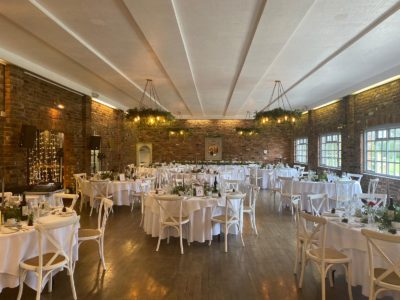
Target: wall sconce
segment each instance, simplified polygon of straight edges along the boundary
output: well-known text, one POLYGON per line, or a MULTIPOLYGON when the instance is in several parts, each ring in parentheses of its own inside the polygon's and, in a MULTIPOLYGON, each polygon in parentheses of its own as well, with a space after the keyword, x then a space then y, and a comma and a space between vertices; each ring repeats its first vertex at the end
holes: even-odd
POLYGON ((59 101, 57 99, 55 102, 54 100, 54 104, 58 109, 62 109, 61 110, 65 108, 65 105, 59 101))

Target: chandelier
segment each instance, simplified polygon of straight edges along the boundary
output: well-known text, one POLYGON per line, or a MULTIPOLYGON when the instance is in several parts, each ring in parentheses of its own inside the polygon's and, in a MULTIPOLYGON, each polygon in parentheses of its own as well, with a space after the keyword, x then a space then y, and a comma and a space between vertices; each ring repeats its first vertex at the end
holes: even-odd
POLYGON ((138 125, 147 126, 152 126, 167 125, 173 121, 174 117, 171 113, 160 108, 160 103, 158 95, 151 79, 146 79, 146 83, 139 103, 139 107, 127 110, 126 115, 126 119, 131 120, 138 125), (149 102, 150 105, 146 106, 146 98, 149 102))
POLYGON ((267 108, 272 105, 276 101, 279 107, 268 111, 261 110, 255 114, 255 119, 258 123, 265 124, 275 122, 279 124, 284 123, 295 123, 297 119, 301 116, 301 112, 298 110, 293 110, 291 106, 285 91, 282 84, 280 80, 275 80, 274 86, 267 108), (277 93, 274 92, 277 91, 277 93))

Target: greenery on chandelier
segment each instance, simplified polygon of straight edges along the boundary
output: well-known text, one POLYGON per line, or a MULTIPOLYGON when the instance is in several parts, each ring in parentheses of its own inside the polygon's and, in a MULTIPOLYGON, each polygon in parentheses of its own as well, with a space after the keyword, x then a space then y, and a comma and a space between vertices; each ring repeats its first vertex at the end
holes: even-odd
POLYGON ((250 137, 258 135, 258 134, 260 131, 260 129, 255 127, 236 127, 235 130, 236 131, 238 135, 245 137, 250 137))
POLYGON ((192 133, 192 129, 188 128, 169 128, 168 131, 168 135, 171 137, 183 137, 190 136, 192 133))
POLYGON ((147 125, 151 126, 164 125, 169 125, 175 119, 173 115, 169 112, 158 109, 146 108, 135 108, 127 110, 126 115, 126 119, 134 122, 139 125, 147 125))
POLYGON ((287 110, 280 107, 275 109, 267 111, 261 111, 256 113, 255 116, 255 121, 258 123, 263 124, 267 124, 271 122, 284 123, 295 123, 297 119, 301 117, 301 111, 297 110, 287 110))

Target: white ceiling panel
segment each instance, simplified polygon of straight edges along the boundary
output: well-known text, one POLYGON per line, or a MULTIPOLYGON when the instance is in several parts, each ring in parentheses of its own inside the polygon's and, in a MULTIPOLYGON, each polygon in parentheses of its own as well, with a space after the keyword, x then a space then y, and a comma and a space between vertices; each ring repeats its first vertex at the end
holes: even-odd
MULTIPOLYGON (((400 45, 400 0, 300 0, 201 0, 76 0, 62 1, 40 0, 16 1, 0 0, 0 57, 86 94, 97 91, 103 99, 123 110, 138 105, 147 77, 153 79, 162 106, 181 118, 245 118, 247 111, 259 111, 267 106, 275 80, 281 80, 287 90, 292 106, 297 108, 312 107, 346 95, 361 88, 400 73, 399 53, 400 45)), ((275 102, 267 109, 276 107, 275 102)))

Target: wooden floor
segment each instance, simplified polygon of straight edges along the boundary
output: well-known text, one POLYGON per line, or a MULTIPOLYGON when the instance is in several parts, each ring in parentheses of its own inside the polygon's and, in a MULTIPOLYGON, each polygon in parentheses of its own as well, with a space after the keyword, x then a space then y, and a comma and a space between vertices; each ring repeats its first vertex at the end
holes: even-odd
MULTIPOLYGON (((83 244, 80 249, 80 258, 75 271, 75 281, 78 299, 216 299, 270 299, 274 300, 295 299, 321 299, 319 275, 314 267, 309 266, 306 273, 304 287, 300 291, 296 286, 297 278, 293 274, 293 265, 295 245, 295 229, 289 210, 280 215, 275 211, 269 192, 263 191, 257 205, 258 238, 252 233, 246 219, 244 235, 245 245, 243 249, 239 237, 229 236, 230 253, 225 253, 223 239, 215 238, 210 248, 207 243, 193 243, 189 248, 185 243, 185 255, 179 253, 179 245, 176 239, 171 239, 169 246, 163 241, 159 253, 155 252, 157 239, 146 235, 139 226, 140 218, 140 211, 138 207, 131 213, 129 207, 117 207, 109 220, 106 233, 105 253, 108 270, 104 273, 98 257, 97 244, 91 243, 83 244)), ((72 299, 70 287, 65 271, 56 275, 53 284, 53 291, 50 295, 45 288, 42 294, 42 299, 72 299)), ((327 288, 327 299, 347 299, 345 279, 338 277, 333 288, 327 288)), ((88 217, 88 211, 83 211, 81 218, 81 227, 95 226, 96 216, 88 217)), ((16 299, 18 288, 13 289, 4 289, 0 295, 0 299, 16 299)), ((35 292, 25 285, 23 299, 34 299, 35 292)), ((367 299, 360 294, 360 287, 353 288, 354 299, 367 299)))

